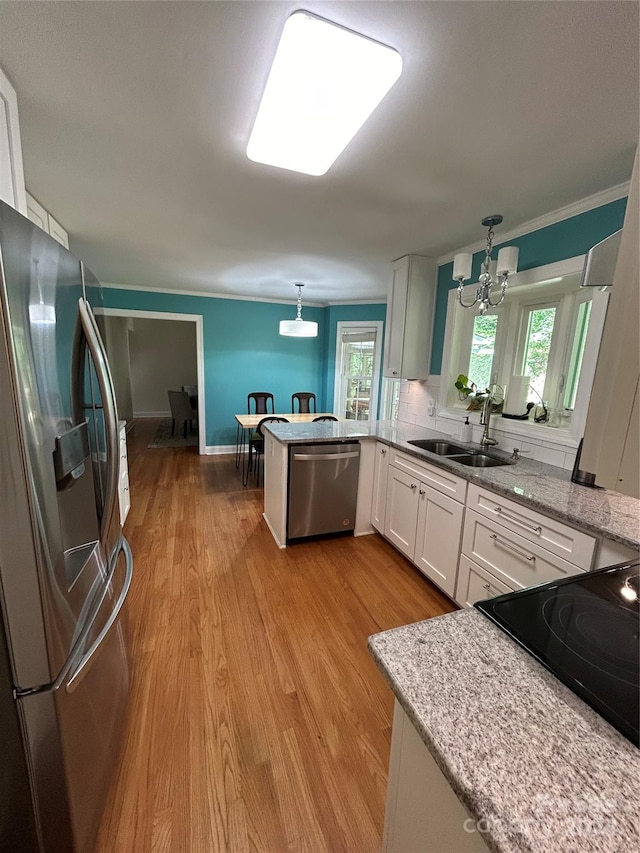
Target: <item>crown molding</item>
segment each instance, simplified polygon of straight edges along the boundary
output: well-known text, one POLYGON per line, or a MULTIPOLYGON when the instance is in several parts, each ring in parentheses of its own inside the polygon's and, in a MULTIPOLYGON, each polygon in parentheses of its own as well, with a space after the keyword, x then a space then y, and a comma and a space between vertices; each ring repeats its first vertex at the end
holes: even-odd
MULTIPOLYGON (((226 293, 217 293, 170 288, 152 287, 109 282, 102 282, 102 287, 111 289, 135 291, 182 296, 232 300, 239 301, 271 303, 296 306, 296 298, 280 299, 263 297, 238 295, 226 293)), ((324 308, 328 303, 304 300, 304 307, 315 307, 324 308)))
MULTIPOLYGON (((628 196, 631 182, 625 182, 543 215, 520 225, 506 232, 495 235, 494 241, 495 245, 502 245, 508 241, 604 205, 628 196)), ((486 245, 486 238, 442 256, 436 258, 437 266, 441 266, 452 261, 455 255, 460 252, 473 253, 483 250, 486 245)))

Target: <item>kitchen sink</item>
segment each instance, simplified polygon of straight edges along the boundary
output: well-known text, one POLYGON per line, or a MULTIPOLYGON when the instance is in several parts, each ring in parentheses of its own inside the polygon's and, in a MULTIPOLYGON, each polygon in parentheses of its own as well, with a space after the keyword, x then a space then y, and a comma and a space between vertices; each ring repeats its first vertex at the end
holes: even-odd
POLYGON ((407 443, 441 456, 449 456, 459 454, 469 454, 469 449, 465 447, 447 442, 449 441, 430 439, 432 440, 410 440, 407 443))
POLYGON ((474 467, 487 467, 502 466, 510 464, 508 460, 504 460, 496 457, 481 453, 475 453, 473 454, 465 454, 450 456, 453 460, 467 466, 474 467))

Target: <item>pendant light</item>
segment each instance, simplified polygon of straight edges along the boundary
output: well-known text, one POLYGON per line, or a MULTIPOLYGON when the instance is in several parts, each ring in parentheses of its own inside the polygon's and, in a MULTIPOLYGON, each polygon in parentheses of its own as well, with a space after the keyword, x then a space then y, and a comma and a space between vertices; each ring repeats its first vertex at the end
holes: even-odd
POLYGON ((311 321, 304 321, 301 316, 302 308, 302 299, 301 294, 304 284, 296 282, 294 286, 298 287, 297 310, 297 317, 293 320, 282 320, 279 324, 279 334, 284 336, 303 337, 316 337, 318 334, 318 323, 311 321))
POLYGON ((463 294, 464 282, 470 278, 472 266, 472 253, 460 253, 455 255, 453 264, 454 268, 453 279, 458 281, 458 297, 460 305, 464 308, 473 308, 478 304, 480 313, 484 314, 489 308, 496 307, 504 301, 508 283, 509 276, 517 271, 518 248, 514 246, 503 247, 499 251, 497 261, 492 261, 493 229, 495 225, 499 225, 504 219, 501 215, 496 214, 482 219, 482 225, 488 228, 486 241, 485 258, 482 264, 479 282, 473 301, 467 304, 463 301, 463 294), (499 295, 493 290, 494 284, 499 284, 500 288, 499 295))

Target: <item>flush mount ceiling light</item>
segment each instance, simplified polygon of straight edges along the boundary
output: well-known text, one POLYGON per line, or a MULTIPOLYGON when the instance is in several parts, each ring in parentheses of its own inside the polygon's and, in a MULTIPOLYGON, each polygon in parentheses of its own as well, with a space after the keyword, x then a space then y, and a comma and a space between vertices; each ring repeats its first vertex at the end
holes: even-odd
POLYGON ((493 227, 500 224, 503 220, 502 215, 493 215, 482 219, 482 225, 488 228, 485 253, 485 258, 482 264, 478 287, 473 302, 466 304, 462 300, 464 282, 470 278, 472 266, 472 253, 460 253, 455 255, 453 266, 453 279, 458 281, 458 296, 460 304, 463 308, 472 308, 479 303, 479 311, 482 315, 491 307, 496 307, 504 301, 509 275, 516 272, 519 251, 517 247, 511 246, 501 248, 498 254, 497 261, 492 261, 491 257, 493 237, 493 227), (491 301, 491 290, 496 280, 500 276, 500 297, 495 301, 491 301))
POLYGON ((254 161, 316 176, 323 176, 399 77, 402 69, 402 59, 394 49, 303 11, 296 11, 286 21, 247 148, 247 156, 254 161))
POLYGON ((318 334, 318 323, 311 321, 304 321, 301 316, 302 308, 302 299, 301 294, 304 284, 300 283, 294 283, 298 289, 297 310, 297 317, 293 320, 282 320, 279 324, 279 334, 284 336, 303 337, 316 337, 318 334))

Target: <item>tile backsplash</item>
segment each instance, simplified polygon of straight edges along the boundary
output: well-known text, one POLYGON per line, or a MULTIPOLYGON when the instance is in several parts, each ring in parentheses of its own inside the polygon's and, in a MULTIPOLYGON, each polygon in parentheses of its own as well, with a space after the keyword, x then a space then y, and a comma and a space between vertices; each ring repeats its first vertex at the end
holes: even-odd
MULTIPOLYGON (((456 438, 460 438, 460 431, 464 421, 465 413, 453 416, 438 411, 438 399, 440 388, 440 376, 434 375, 425 381, 405 380, 401 381, 398 411, 398 421, 437 430, 456 438)), ((494 415, 491 422, 491 436, 497 439, 499 449, 511 452, 516 446, 527 459, 532 459, 567 469, 573 468, 576 451, 575 442, 566 433, 543 426, 539 426, 540 436, 521 435, 504 427, 506 421, 494 415)), ((472 425, 473 441, 479 443, 484 428, 479 424, 479 412, 468 412, 469 418, 472 425)))

